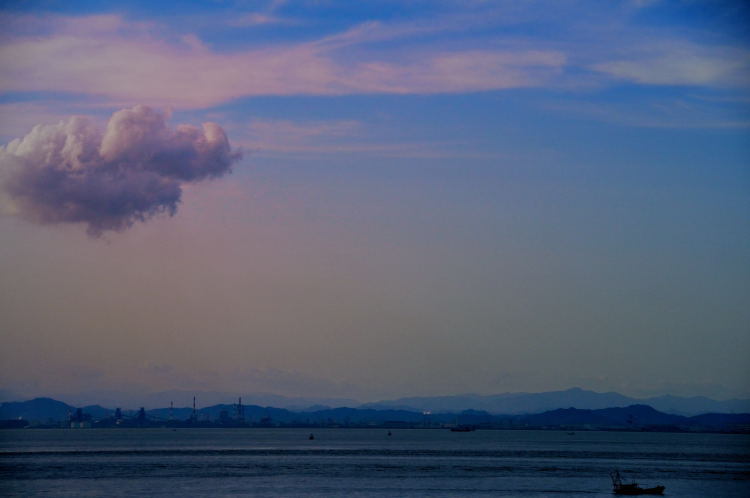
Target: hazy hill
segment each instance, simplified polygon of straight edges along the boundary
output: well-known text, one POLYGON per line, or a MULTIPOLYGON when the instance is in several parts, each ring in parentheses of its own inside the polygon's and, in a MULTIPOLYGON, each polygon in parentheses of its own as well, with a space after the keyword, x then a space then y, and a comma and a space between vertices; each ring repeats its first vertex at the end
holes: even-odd
POLYGON ((199 408, 236 401, 241 396, 244 404, 248 405, 269 406, 298 410, 305 410, 317 406, 331 407, 360 405, 358 401, 346 398, 302 397, 290 397, 266 393, 247 393, 208 391, 173 390, 147 393, 134 393, 118 391, 102 390, 84 392, 59 394, 54 397, 76 406, 97 404, 113 408, 117 407, 135 409, 142 407, 149 409, 157 409, 169 406, 171 401, 178 408, 191 407, 194 396, 199 408))
POLYGON ((36 398, 28 401, 14 402, 3 402, 0 406, 0 419, 14 419, 21 418, 30 422, 45 423, 51 420, 59 421, 67 419, 69 414, 76 409, 60 401, 49 398, 36 398))
MULTIPOLYGON (((648 405, 667 413, 689 416, 706 413, 750 413, 750 399, 738 399, 719 401, 704 397, 683 397, 667 395, 642 399, 630 397, 614 392, 602 393, 576 388, 538 393, 509 393, 490 395, 469 394, 426 397, 408 397, 363 404, 355 400, 344 398, 293 397, 265 393, 241 394, 244 405, 269 406, 296 411, 316 411, 329 408, 348 407, 457 413, 467 410, 485 411, 494 414, 531 414, 562 408, 598 409, 612 407, 622 407, 638 404, 648 405)), ((191 407, 195 395, 198 408, 237 402, 238 393, 205 391, 171 390, 153 393, 138 394, 110 391, 95 391, 54 396, 72 406, 99 405, 111 408, 136 409, 142 406, 148 409, 158 409, 169 406, 170 402, 179 408, 191 407)))
POLYGON ((689 419, 681 416, 662 413, 646 405, 633 405, 631 406, 593 410, 572 408, 564 409, 557 409, 539 414, 529 415, 522 418, 524 423, 534 426, 564 426, 587 425, 601 427, 634 428, 647 426, 676 426, 689 424, 689 419))
POLYGON ((711 413, 692 417, 689 420, 694 427, 715 430, 721 430, 725 428, 740 427, 750 428, 750 413, 732 414, 711 413))
POLYGON ((746 399, 733 399, 721 401, 714 400, 703 396, 689 397, 682 397, 667 395, 662 396, 640 399, 641 403, 646 404, 666 413, 670 413, 686 415, 693 415, 707 413, 746 413, 750 412, 750 400, 746 399))
MULTIPOLYGON (((350 408, 329 408, 317 410, 294 411, 282 408, 268 407, 253 405, 243 405, 244 420, 250 423, 257 423, 266 418, 276 424, 313 424, 332 423, 344 425, 355 424, 367 424, 371 423, 380 424, 391 421, 419 423, 423 420, 423 414, 411 411, 362 409, 350 408)), ((237 411, 235 404, 219 404, 197 410, 197 416, 199 420, 218 420, 222 411, 226 411, 229 418, 235 418, 237 411)), ((162 408, 146 411, 149 417, 159 420, 169 420, 169 408, 162 408)), ((172 417, 176 420, 185 420, 191 416, 192 408, 181 408, 172 410, 172 417)))
POLYGON ((713 431, 742 430, 747 431, 750 426, 750 414, 707 414, 690 417, 663 413, 647 405, 633 405, 626 407, 610 408, 595 410, 589 410, 572 408, 549 411, 539 414, 519 416, 514 419, 514 423, 536 427, 559 427, 588 426, 598 428, 634 429, 674 428, 686 430, 709 430, 713 431))
MULTIPOLYGON (((691 417, 663 413, 649 406, 637 404, 625 407, 611 407, 599 409, 559 408, 535 414, 511 415, 499 415, 477 410, 466 410, 459 413, 432 413, 427 415, 419 411, 389 409, 357 408, 333 408, 317 410, 296 411, 280 408, 243 405, 245 421, 252 424, 264 423, 272 426, 309 425, 321 425, 362 426, 373 425, 398 427, 405 424, 412 427, 421 427, 425 424, 434 427, 458 424, 490 428, 558 428, 647 430, 652 429, 731 431, 747 431, 750 426, 750 414, 707 414, 691 417)), ((34 424, 64 421, 77 408, 51 398, 38 398, 23 402, 8 402, 0 404, 0 419, 16 419, 20 417, 34 424)), ((159 424, 168 420, 185 421, 192 415, 192 407, 154 409, 146 411, 148 422, 159 424)), ((198 422, 218 422, 222 411, 226 411, 230 419, 234 419, 236 412, 236 404, 219 404, 197 409, 198 422)), ((111 417, 113 411, 95 405, 82 408, 83 412, 91 415, 94 421, 111 417)), ((136 416, 134 411, 125 411, 125 418, 136 416)))
POLYGON ((81 408, 83 412, 91 415, 95 419, 100 419, 112 416, 114 415, 114 410, 97 405, 88 405, 81 408))
MULTIPOLYGON (((6 402, 0 403, 0 419, 16 419, 21 418, 33 423, 42 424, 52 422, 57 422, 67 420, 70 414, 76 411, 77 408, 60 401, 50 398, 36 398, 31 400, 18 402, 6 402)), ((113 410, 107 409, 97 405, 90 405, 82 408, 83 412, 91 415, 96 419, 107 417, 113 415, 113 410)))
POLYGON ((563 391, 556 391, 540 393, 508 393, 493 395, 479 395, 473 394, 432 397, 415 397, 405 398, 368 404, 363 406, 376 408, 395 407, 414 410, 440 412, 458 412, 469 409, 476 410, 481 410, 496 414, 514 414, 537 413, 554 409, 572 407, 594 409, 633 404, 635 400, 616 393, 597 393, 576 388, 563 391))
POLYGON ((638 404, 649 405, 658 410, 673 414, 694 415, 705 413, 750 413, 750 400, 738 400, 718 401, 703 397, 691 397, 663 396, 645 399, 636 399, 612 392, 602 393, 575 388, 566 390, 538 393, 509 393, 485 396, 472 394, 450 396, 401 398, 362 405, 362 407, 381 409, 386 408, 394 408, 408 410, 457 413, 469 409, 486 411, 495 414, 530 414, 570 407, 592 410, 615 407, 624 407, 638 404))

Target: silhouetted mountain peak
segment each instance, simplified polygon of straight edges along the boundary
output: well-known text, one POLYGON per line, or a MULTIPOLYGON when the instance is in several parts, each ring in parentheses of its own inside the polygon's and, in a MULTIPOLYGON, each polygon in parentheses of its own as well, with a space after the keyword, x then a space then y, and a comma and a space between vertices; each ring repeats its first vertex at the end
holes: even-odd
POLYGON ((750 412, 750 400, 730 400, 722 402, 700 397, 685 398, 674 396, 668 396, 645 399, 638 399, 625 396, 615 392, 600 393, 575 387, 566 390, 537 393, 507 393, 483 396, 474 394, 449 396, 400 398, 362 405, 363 407, 382 408, 395 408, 411 410, 423 410, 459 413, 469 409, 486 411, 493 414, 534 414, 565 407, 572 407, 582 409, 600 409, 614 407, 625 407, 633 405, 647 405, 664 412, 683 415, 694 415, 710 412, 735 413, 750 412))

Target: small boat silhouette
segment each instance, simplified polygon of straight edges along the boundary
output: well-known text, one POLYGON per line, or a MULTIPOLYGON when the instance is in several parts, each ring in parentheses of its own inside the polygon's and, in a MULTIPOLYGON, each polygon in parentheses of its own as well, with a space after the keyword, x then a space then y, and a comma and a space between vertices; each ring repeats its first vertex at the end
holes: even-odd
POLYGON ((459 425, 457 426, 449 428, 451 432, 472 432, 476 430, 476 427, 469 425, 459 425))
POLYGON ((609 474, 612 480, 613 488, 613 493, 619 495, 662 495, 666 487, 661 485, 649 488, 642 488, 636 483, 623 483, 619 471, 615 470, 609 474))

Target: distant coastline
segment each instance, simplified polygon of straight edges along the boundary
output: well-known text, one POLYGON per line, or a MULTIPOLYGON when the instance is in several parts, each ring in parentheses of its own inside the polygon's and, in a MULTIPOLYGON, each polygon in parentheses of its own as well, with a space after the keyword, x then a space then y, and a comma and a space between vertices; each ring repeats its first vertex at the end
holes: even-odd
POLYGON ((133 410, 111 409, 95 405, 76 407, 51 398, 37 398, 28 401, 0 403, 0 428, 7 429, 38 428, 279 428, 372 428, 395 429, 448 429, 458 427, 487 430, 553 430, 576 431, 600 430, 621 431, 741 433, 750 434, 750 413, 731 414, 709 413, 690 417, 664 413, 644 404, 597 409, 563 408, 519 415, 490 413, 478 410, 464 410, 457 413, 366 408, 323 408, 312 410, 295 410, 238 403, 230 404, 218 404, 202 408, 178 407, 133 410))

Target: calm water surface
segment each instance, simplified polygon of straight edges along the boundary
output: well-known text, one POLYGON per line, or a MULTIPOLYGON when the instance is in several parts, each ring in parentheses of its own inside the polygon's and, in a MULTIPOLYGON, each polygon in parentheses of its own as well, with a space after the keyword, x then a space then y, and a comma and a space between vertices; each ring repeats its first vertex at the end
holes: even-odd
POLYGON ((390 437, 385 429, 314 429, 315 440, 308 440, 309 429, 94 429, 86 430, 0 430, 0 496, 251 496, 376 497, 517 496, 532 497, 561 496, 612 497, 608 472, 614 468, 645 485, 665 484, 667 495, 679 497, 750 496, 750 436, 739 435, 596 432, 512 431, 480 431, 456 434, 446 430, 393 430, 390 437))

